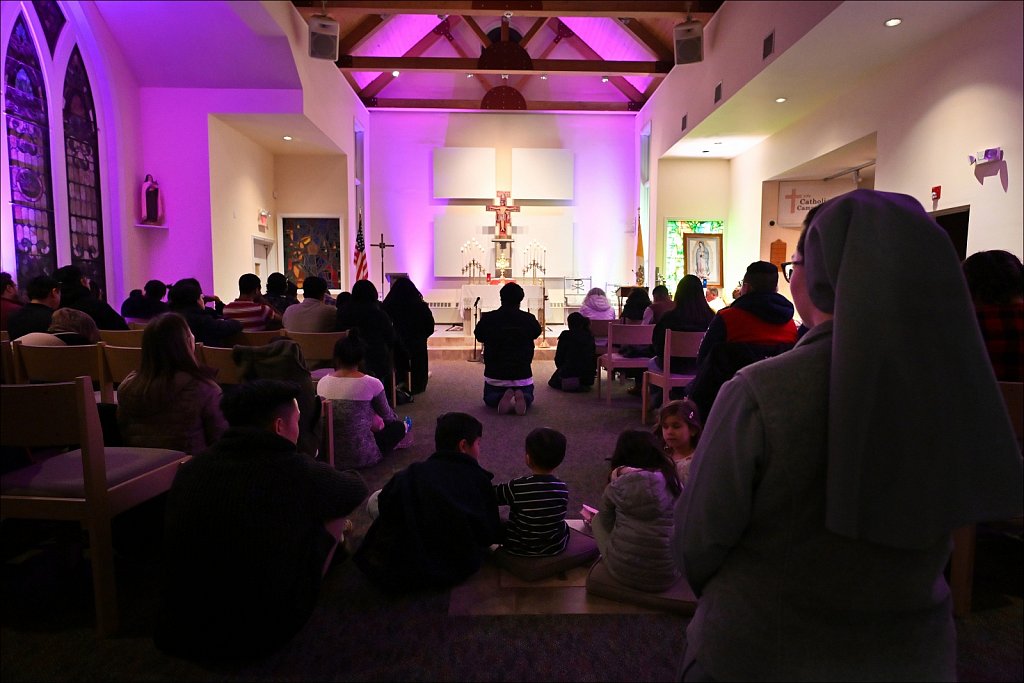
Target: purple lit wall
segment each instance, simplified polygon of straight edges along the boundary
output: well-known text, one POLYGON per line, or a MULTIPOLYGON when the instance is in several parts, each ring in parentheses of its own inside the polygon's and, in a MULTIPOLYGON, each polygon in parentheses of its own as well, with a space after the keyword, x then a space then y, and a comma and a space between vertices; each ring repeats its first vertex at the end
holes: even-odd
MULTIPOLYGON (((497 184, 507 186, 511 174, 511 147, 572 149, 574 156, 574 209, 577 275, 591 276, 596 287, 630 277, 636 237, 629 228, 635 220, 636 202, 633 117, 624 115, 562 115, 429 113, 373 112, 370 133, 375 142, 369 158, 369 170, 372 181, 367 241, 377 242, 382 232, 396 247, 385 252, 385 271, 408 272, 421 291, 454 288, 463 283, 459 278, 433 278, 433 220, 446 211, 479 212, 482 225, 493 221, 493 215, 484 210, 485 201, 432 199, 432 153, 436 147, 494 147, 497 151, 497 184)), ((371 250, 371 277, 378 281, 379 251, 371 250)))

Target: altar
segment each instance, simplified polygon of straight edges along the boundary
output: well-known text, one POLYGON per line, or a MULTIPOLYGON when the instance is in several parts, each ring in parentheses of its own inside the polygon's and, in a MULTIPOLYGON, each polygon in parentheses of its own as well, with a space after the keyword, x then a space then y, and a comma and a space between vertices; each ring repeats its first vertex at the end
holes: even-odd
MULTIPOLYGON (((461 290, 460 306, 464 311, 468 309, 470 313, 469 321, 472 321, 472 308, 478 296, 480 298, 479 309, 480 313, 496 309, 500 306, 499 292, 502 286, 501 284, 480 284, 478 285, 462 285, 461 290)), ((543 296, 543 288, 539 285, 531 285, 517 282, 523 288, 525 296, 519 307, 523 310, 528 310, 536 316, 543 296)))

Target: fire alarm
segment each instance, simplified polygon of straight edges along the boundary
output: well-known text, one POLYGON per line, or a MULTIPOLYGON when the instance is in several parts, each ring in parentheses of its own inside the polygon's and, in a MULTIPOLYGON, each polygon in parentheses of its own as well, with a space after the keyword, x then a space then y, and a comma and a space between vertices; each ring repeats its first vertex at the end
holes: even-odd
POLYGON ((933 201, 937 200, 941 198, 941 186, 935 186, 931 188, 931 198, 933 201))

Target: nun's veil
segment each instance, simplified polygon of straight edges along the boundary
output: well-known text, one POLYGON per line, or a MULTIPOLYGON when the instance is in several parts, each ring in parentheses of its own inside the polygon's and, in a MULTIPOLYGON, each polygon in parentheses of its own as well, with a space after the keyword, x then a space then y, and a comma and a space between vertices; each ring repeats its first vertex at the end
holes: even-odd
POLYGON ((1019 515, 1023 504, 1021 456, 980 332, 959 262, 950 239, 910 195, 858 190, 827 201, 814 212, 803 239, 804 273, 811 301, 824 312, 834 313, 828 435, 827 526, 834 533, 897 547, 922 548, 932 545, 958 525, 1019 515))

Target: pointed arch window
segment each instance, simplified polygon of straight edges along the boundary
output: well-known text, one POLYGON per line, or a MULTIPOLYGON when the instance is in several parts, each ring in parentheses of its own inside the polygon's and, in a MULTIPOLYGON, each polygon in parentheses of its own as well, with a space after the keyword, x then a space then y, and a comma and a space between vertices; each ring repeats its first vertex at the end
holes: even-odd
POLYGON ((78 266, 84 275, 98 284, 102 291, 106 293, 98 151, 98 132, 95 109, 90 84, 78 46, 71 53, 64 83, 64 105, 63 114, 68 192, 71 256, 72 264, 78 266))
POLYGON ((36 11, 44 32, 50 52, 51 56, 55 53, 56 44, 62 30, 67 21, 56 0, 32 0, 32 4, 36 11))
POLYGON ((5 61, 4 105, 9 162, 11 197, 18 284, 24 288, 32 277, 55 272, 57 265, 49 145, 49 134, 46 93, 37 53, 23 14, 18 16, 13 29, 5 61))

